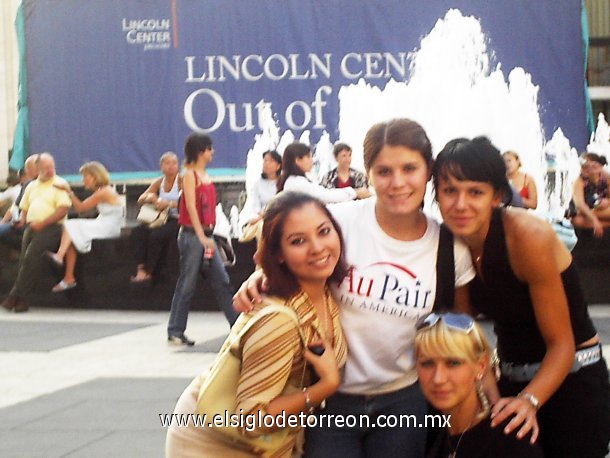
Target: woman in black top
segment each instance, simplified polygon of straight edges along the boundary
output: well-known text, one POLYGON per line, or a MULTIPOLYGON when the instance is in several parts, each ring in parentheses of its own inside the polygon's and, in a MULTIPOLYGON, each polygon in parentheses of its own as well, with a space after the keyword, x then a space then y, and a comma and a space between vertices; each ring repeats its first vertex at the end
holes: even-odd
POLYGON ((542 458, 542 452, 538 444, 532 444, 527 440, 520 440, 514 434, 504 434, 502 428, 491 428, 490 407, 482 389, 481 380, 490 360, 490 346, 483 331, 467 314, 434 314, 429 315, 418 324, 415 343, 418 376, 421 389, 427 399, 447 420, 448 425, 435 439, 427 454, 427 458, 515 458, 542 458))
POLYGON ((446 225, 468 245, 477 273, 470 290, 473 309, 469 313, 484 313, 494 321, 502 372, 499 387, 503 398, 496 402, 492 411, 493 427, 513 415, 507 430, 518 429, 520 438, 532 429, 534 441, 537 435, 536 415, 540 428, 541 444, 547 457, 605 457, 610 436, 610 390, 607 367, 602 357, 599 338, 589 316, 570 254, 547 223, 520 209, 501 207, 511 195, 500 153, 485 136, 471 140, 459 139, 450 141, 437 157, 433 172, 437 200, 446 225))

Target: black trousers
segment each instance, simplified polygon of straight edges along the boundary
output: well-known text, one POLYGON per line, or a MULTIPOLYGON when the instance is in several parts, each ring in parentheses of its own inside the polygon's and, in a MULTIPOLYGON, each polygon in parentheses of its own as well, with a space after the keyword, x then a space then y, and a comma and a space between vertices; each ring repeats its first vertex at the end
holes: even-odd
POLYGON ((147 272, 152 274, 156 268, 160 260, 163 253, 167 253, 167 249, 171 240, 176 240, 179 228, 177 219, 170 217, 165 225, 152 229, 144 225, 137 226, 132 231, 131 236, 134 249, 135 258, 138 265, 143 264, 147 272))
MULTIPOLYGON (((545 457, 562 458, 603 458, 607 455, 610 436, 610 388, 608 370, 604 359, 592 365, 582 368, 578 372, 569 374, 559 388, 538 413, 540 432, 539 442, 542 446, 545 457)), ((516 396, 528 383, 513 383, 501 377, 499 388, 502 396, 516 396)))
POLYGON ((47 262, 43 256, 46 251, 57 251, 59 246, 62 232, 62 225, 54 224, 39 231, 32 230, 29 226, 25 229, 22 242, 17 278, 10 294, 19 297, 24 297, 33 290, 41 276, 43 269, 43 263, 47 262))

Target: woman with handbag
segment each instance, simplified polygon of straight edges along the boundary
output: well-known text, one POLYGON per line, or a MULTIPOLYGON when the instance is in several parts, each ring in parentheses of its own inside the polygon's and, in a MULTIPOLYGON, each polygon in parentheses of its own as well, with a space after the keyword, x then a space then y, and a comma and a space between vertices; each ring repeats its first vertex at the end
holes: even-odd
POLYGON ((63 279, 52 288, 52 292, 64 292, 77 286, 74 273, 78 253, 86 253, 91 251, 91 243, 93 239, 103 239, 119 237, 125 208, 120 203, 118 194, 110 184, 110 179, 108 171, 101 163, 93 161, 84 164, 79 170, 83 177, 84 188, 94 192, 82 202, 68 186, 53 185, 67 191, 72 202, 73 208, 80 214, 97 208, 98 214, 96 219, 86 218, 77 218, 69 219, 64 222, 61 240, 57 253, 48 252, 46 253, 55 265, 60 268, 65 267, 63 279))
POLYGON ((186 328, 189 310, 196 287, 199 273, 204 272, 218 304, 222 309, 231 327, 239 315, 232 308, 232 300, 233 288, 213 238, 213 231, 216 220, 216 189, 207 171, 207 166, 214 156, 213 140, 207 135, 192 133, 187 138, 184 146, 186 171, 183 180, 183 192, 179 205, 179 224, 178 241, 180 273, 172 300, 167 331, 169 343, 192 346, 194 342, 186 337, 184 333, 186 328))
POLYGON ((610 388, 607 368, 602 356, 599 337, 590 318, 571 255, 546 222, 520 209, 503 207, 511 193, 501 154, 485 136, 470 140, 462 138, 450 141, 437 156, 433 171, 436 198, 445 223, 453 233, 464 241, 470 250, 477 274, 470 287, 472 307, 461 305, 460 310, 472 315, 482 313, 493 320, 501 366, 500 393, 503 397, 495 403, 492 412, 494 427, 513 415, 507 429, 517 431, 520 438, 533 427, 532 441, 537 439, 539 422, 541 445, 546 457, 602 457, 606 455, 610 433, 610 388))
POLYGON ((155 227, 145 224, 141 224, 133 229, 131 236, 137 262, 137 271, 135 276, 131 277, 131 283, 140 283, 150 281, 163 252, 167 249, 168 244, 178 236, 178 202, 182 185, 182 178, 179 173, 179 167, 177 155, 172 152, 165 152, 160 159, 160 167, 163 175, 155 180, 140 196, 137 201, 140 206, 152 206, 158 212, 167 212, 167 218, 165 223, 155 227))
MULTIPOLYGON (((342 281, 347 271, 342 249, 342 237, 336 221, 321 202, 306 194, 287 192, 274 197, 265 212, 261 242, 257 255, 264 271, 269 279, 269 293, 275 297, 265 297, 261 308, 240 317, 223 347, 229 345, 240 360, 236 392, 227 404, 236 406, 228 415, 236 414, 243 424, 230 434, 225 425, 197 427, 191 423, 186 427, 171 426, 167 434, 166 457, 249 457, 253 456, 290 457, 301 447, 298 438, 304 422, 302 413, 311 414, 316 407, 335 392, 340 380, 339 369, 346 361, 346 345, 339 321, 338 309, 329 291, 329 283, 342 281), (283 417, 302 418, 289 428, 272 425, 270 419, 283 417), (267 312, 278 305, 290 313, 267 312), (260 416, 266 416, 264 423, 247 421, 260 416), (310 345, 323 346, 315 354, 309 350, 310 345), (241 331, 249 322, 251 326, 244 335, 241 331), (256 442, 262 434, 265 438, 256 442)), ((180 415, 210 413, 206 405, 207 389, 233 382, 224 378, 206 380, 206 374, 194 380, 180 397, 174 413, 180 415)), ((213 364, 209 377, 216 375, 213 364)), ((218 401, 212 397, 207 402, 218 401)))
POLYGON ((509 435, 503 433, 503 427, 507 422, 496 429, 491 427, 490 404, 483 390, 482 383, 483 376, 490 364, 492 349, 481 327, 469 315, 452 313, 432 313, 424 318, 418 323, 415 341, 415 348, 419 383, 426 398, 447 420, 448 424, 435 439, 426 455, 429 458, 543 458, 542 452, 538 445, 517 438, 514 433, 509 435))

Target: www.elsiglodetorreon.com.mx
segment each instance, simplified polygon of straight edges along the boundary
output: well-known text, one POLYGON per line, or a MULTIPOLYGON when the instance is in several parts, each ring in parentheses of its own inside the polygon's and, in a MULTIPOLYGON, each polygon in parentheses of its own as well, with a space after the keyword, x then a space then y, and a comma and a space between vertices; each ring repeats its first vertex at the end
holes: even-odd
POLYGON ((224 426, 242 428, 246 431, 253 431, 259 428, 288 427, 292 428, 301 427, 356 427, 360 428, 413 427, 419 428, 436 427, 450 427, 450 416, 435 414, 426 415, 419 421, 416 415, 377 415, 374 420, 367 415, 335 415, 321 413, 317 415, 309 415, 303 412, 296 414, 288 414, 284 412, 275 416, 264 414, 260 411, 250 414, 224 412, 224 414, 217 414, 210 418, 203 414, 159 414, 162 427, 169 427, 173 425, 180 427, 226 427, 224 426))

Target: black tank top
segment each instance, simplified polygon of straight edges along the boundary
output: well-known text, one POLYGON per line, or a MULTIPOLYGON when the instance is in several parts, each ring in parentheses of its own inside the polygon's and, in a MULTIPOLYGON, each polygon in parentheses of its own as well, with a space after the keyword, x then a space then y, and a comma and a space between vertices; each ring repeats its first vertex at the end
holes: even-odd
MULTIPOLYGON (((474 308, 494 321, 494 328, 498 338, 498 354, 503 361, 518 363, 540 362, 546 353, 546 345, 537 325, 527 283, 521 281, 514 274, 509 263, 501 208, 494 211, 484 247, 484 254, 482 266, 484 281, 477 275, 471 283, 471 297, 474 308)), ((589 315, 575 267, 572 262, 561 276, 568 303, 573 333, 577 345, 593 337, 596 332, 589 315)))

